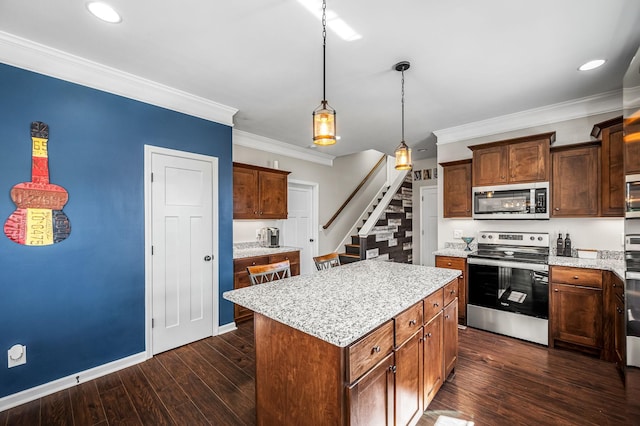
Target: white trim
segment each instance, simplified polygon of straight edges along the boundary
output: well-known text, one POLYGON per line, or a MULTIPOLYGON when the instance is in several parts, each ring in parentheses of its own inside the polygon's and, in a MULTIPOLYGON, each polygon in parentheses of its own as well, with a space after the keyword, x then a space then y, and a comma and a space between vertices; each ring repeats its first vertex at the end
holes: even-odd
POLYGON ((211 156, 153 146, 144 144, 144 179, 145 249, 145 345, 147 358, 153 357, 152 326, 153 301, 152 296, 152 258, 151 254, 152 240, 151 181, 150 176, 152 168, 151 157, 153 153, 204 161, 212 163, 212 243, 213 267, 212 276, 217 279, 218 285, 213 289, 212 296, 213 321, 212 336, 220 334, 219 319, 219 238, 219 216, 218 212, 219 206, 218 158, 211 156))
POLYGON ((233 144, 267 152, 278 154, 293 158, 317 163, 323 165, 332 166, 335 156, 321 152, 313 151, 309 148, 304 148, 265 137, 242 131, 234 128, 232 132, 233 138, 233 144))
POLYGON ((224 334, 230 332, 237 330, 237 328, 236 323, 233 321, 231 322, 218 327, 218 335, 224 334))
POLYGON ((233 126, 233 117, 238 110, 234 108, 113 68, 4 32, 0 30, 0 62, 49 76, 172 110, 230 126, 233 126))
POLYGON ((74 386, 118 371, 145 361, 147 357, 145 352, 142 352, 111 362, 46 383, 2 398, 0 398, 0 412, 34 400, 74 386))
POLYGON ((578 118, 622 110, 622 89, 604 93, 524 111, 444 129, 437 130, 433 132, 437 137, 437 145, 441 145, 491 135, 527 128, 545 125, 578 118))

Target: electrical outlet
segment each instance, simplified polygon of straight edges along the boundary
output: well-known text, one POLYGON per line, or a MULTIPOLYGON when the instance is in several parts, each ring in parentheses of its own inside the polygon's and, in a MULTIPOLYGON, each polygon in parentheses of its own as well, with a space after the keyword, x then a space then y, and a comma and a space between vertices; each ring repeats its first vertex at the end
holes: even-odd
POLYGON ((8 368, 10 368, 21 365, 26 364, 26 345, 17 344, 13 346, 8 350, 8 368))
POLYGON ((453 233, 453 238, 460 239, 458 238, 462 238, 463 234, 463 231, 461 230, 454 230, 453 233))

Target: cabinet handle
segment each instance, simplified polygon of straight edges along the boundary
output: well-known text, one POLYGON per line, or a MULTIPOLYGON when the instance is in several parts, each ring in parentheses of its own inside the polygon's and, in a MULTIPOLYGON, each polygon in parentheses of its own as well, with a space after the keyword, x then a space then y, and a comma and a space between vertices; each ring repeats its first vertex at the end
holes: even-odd
POLYGON ((622 308, 616 307, 617 312, 621 314, 625 311, 621 309, 622 308))
POLYGON ((464 279, 464 275, 463 274, 459 276, 459 279, 462 279, 460 280, 464 279))
POLYGON ((501 175, 501 179, 505 179, 505 178, 504 174, 502 177, 501 175))
POLYGON ((450 266, 453 264, 450 262, 448 262, 447 265, 450 266))
POLYGON ((559 211, 561 209, 557 207, 553 209, 556 211, 559 211))
POLYGON ((372 348, 372 353, 379 353, 381 349, 380 346, 377 345, 372 348))
POLYGON ((409 325, 412 326, 416 325, 417 321, 413 319, 409 321, 409 325))
POLYGON ((558 292, 559 290, 556 288, 554 288, 554 292, 558 292))
POLYGON ((255 266, 256 264, 256 262, 252 262, 252 266, 255 266))
POLYGON ((445 319, 449 319, 451 317, 449 315, 445 315, 444 317, 445 319))
POLYGON ((261 211, 258 213, 261 215, 264 213, 261 211))
POLYGON ((439 307, 439 303, 435 302, 437 303, 433 303, 434 308, 435 307, 439 307))
POLYGON ((394 365, 389 367, 389 371, 395 374, 397 370, 397 367, 394 365))
POLYGON ((573 279, 577 280, 578 278, 579 280, 579 276, 575 275, 574 274, 573 279))
POLYGON ((430 331, 429 334, 428 332, 426 336, 429 338, 433 337, 432 336, 432 334, 430 331))
POLYGON ((451 294, 455 294, 456 291, 455 290, 451 290, 450 293, 451 294))
POLYGON ((254 211, 253 214, 256 215, 257 213, 257 211, 254 211))

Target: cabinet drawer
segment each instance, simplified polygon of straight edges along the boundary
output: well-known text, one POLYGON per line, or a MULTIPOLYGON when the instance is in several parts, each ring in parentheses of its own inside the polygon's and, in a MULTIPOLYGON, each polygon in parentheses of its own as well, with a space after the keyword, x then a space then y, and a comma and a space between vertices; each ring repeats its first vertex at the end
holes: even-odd
POLYGON ((423 302, 421 301, 411 307, 395 317, 394 321, 395 329, 395 346, 398 347, 404 343, 409 338, 423 325, 423 302))
POLYGON ((393 350, 394 336, 394 322, 390 320, 358 341, 352 344, 348 349, 347 353, 348 359, 347 382, 351 383, 371 368, 389 354, 393 350))
POLYGON ((444 306, 446 306, 450 303, 457 297, 458 297, 458 279, 456 278, 450 282, 443 288, 444 292, 444 306))
POLYGON ((589 287, 602 288, 602 270, 552 266, 552 282, 557 283, 563 283, 573 285, 584 286, 589 287))
POLYGON ((444 256, 436 256, 436 267, 451 269, 455 269, 465 272, 465 259, 463 258, 444 256))
POLYGON ((234 272, 239 272, 246 271, 246 268, 250 266, 269 264, 269 256, 260 256, 258 257, 253 257, 237 259, 233 260, 234 266, 234 272))
POLYGON ((424 323, 428 322, 443 309, 444 305, 444 289, 440 288, 435 292, 428 296, 424 300, 424 323))
POLYGON ((298 263, 299 263, 299 252, 295 251, 294 252, 290 252, 280 253, 272 255, 269 256, 269 262, 267 263, 274 263, 286 260, 289 260, 291 264, 298 263))

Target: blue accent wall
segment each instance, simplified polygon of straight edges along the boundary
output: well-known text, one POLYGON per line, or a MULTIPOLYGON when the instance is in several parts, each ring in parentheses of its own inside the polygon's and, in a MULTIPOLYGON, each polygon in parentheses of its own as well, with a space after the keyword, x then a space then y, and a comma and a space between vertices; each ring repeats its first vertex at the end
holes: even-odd
MULTIPOLYGON (((231 127, 5 65, 0 63, 0 219, 3 223, 15 208, 9 194, 13 185, 31 180, 31 151, 30 122, 42 121, 50 125, 49 150, 50 182, 67 188, 69 200, 64 209, 71 222, 71 236, 63 242, 45 247, 21 246, 0 233, 0 398, 26 389, 141 352, 145 350, 144 189, 144 144, 213 156, 219 158, 219 294, 233 288, 232 247, 232 132, 231 127), (7 369, 6 352, 15 343, 27 345, 27 365, 7 369)), ((219 320, 221 325, 234 321, 232 305, 220 297, 219 320)))

